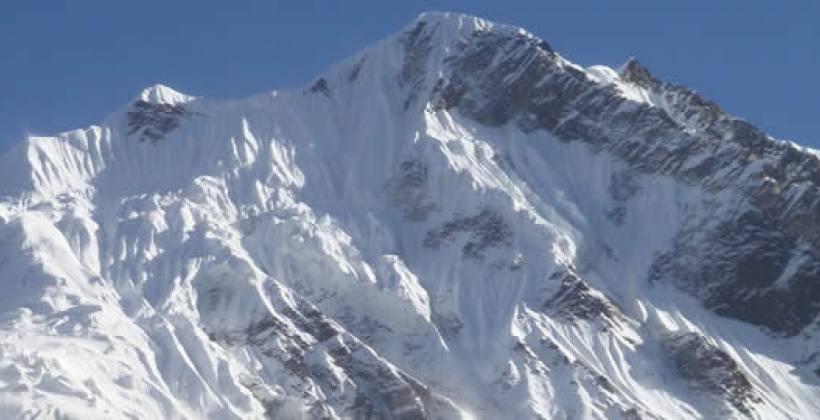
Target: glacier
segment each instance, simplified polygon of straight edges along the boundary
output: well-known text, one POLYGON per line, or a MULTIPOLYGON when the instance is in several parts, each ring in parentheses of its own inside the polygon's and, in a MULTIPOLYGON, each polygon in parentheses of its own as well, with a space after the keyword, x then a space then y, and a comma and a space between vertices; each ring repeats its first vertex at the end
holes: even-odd
POLYGON ((424 13, 400 31, 334 66, 303 88, 268 92, 232 101, 190 96, 161 85, 149 87, 98 125, 47 137, 28 137, 0 159, 0 417, 31 419, 315 419, 684 419, 693 418, 807 419, 820 416, 820 283, 820 160, 816 151, 767 136, 686 88, 660 81, 633 58, 619 68, 577 66, 526 30, 458 13, 424 13))

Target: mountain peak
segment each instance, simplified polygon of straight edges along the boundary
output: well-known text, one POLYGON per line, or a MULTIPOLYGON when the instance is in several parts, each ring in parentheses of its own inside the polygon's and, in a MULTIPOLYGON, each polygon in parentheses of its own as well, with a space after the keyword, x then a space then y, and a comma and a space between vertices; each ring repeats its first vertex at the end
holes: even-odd
POLYGON ((488 32, 524 34, 530 36, 534 36, 521 27, 493 22, 479 17, 462 13, 452 12, 429 11, 420 13, 414 20, 407 25, 402 33, 406 33, 414 31, 418 31, 424 28, 437 32, 438 41, 448 45, 448 41, 458 41, 476 32, 488 32))
POLYGON ((630 57, 619 69, 619 74, 622 80, 633 83, 640 84, 650 84, 657 81, 648 69, 634 57, 630 57))
POLYGON ((470 26, 476 29, 479 27, 492 27, 494 24, 481 18, 461 13, 453 12, 429 11, 421 13, 413 20, 409 26, 413 27, 420 23, 433 24, 440 24, 454 26, 470 26))
POLYGON ((155 84, 142 90, 137 100, 139 100, 153 104, 160 104, 175 105, 189 102, 197 98, 177 91, 167 86, 160 84, 155 84))

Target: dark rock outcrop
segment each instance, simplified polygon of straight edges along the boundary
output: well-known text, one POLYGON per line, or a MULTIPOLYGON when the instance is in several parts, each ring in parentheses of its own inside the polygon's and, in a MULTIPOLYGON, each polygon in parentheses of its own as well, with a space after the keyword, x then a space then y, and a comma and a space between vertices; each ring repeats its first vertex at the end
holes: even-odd
POLYGON ((178 127, 183 119, 190 118, 193 114, 180 104, 153 103, 143 100, 137 100, 127 112, 127 117, 128 135, 138 138, 140 142, 148 141, 152 143, 156 143, 161 140, 170 132, 178 127))
POLYGON ((725 352, 708 342, 704 337, 694 333, 686 333, 667 337, 664 342, 664 346, 671 353, 677 372, 693 386, 697 388, 703 388, 723 398, 739 411, 745 414, 750 413, 750 405, 760 401, 747 377, 743 373, 736 362, 725 352))
POLYGON ((507 224, 501 216, 491 210, 486 209, 475 216, 459 216, 437 228, 428 232, 424 242, 425 246, 432 248, 439 248, 443 243, 451 241, 457 235, 462 233, 469 236, 462 248, 464 256, 468 258, 479 259, 484 259, 484 250, 490 247, 498 247, 512 244, 512 228, 507 224))
MULTIPOLYGON (((726 191, 738 198, 730 206, 744 211, 727 211, 714 202, 710 219, 689 221, 708 233, 694 241, 683 228, 674 248, 659 257, 652 271, 652 280, 670 281, 701 299, 705 305, 721 314, 762 326, 778 334, 795 335, 820 315, 820 283, 818 279, 820 236, 820 159, 790 144, 772 139, 745 121, 730 116, 718 106, 689 89, 660 81, 636 60, 631 60, 621 69, 621 81, 643 88, 657 103, 639 102, 626 98, 615 84, 601 84, 553 52, 547 45, 529 34, 509 31, 476 31, 457 46, 456 51, 444 63, 449 72, 439 79, 430 98, 433 110, 452 110, 488 126, 514 124, 526 133, 545 129, 564 141, 581 141, 594 151, 608 153, 625 162, 633 173, 656 176, 666 176, 715 196, 726 191), (784 270, 801 243, 809 248, 796 272, 784 270)), ((604 211, 615 224, 623 223, 625 208, 619 204, 604 211)), ((446 236, 447 227, 431 234, 429 244, 436 245, 436 236, 446 236)), ((612 190, 616 202, 631 189, 612 190)))

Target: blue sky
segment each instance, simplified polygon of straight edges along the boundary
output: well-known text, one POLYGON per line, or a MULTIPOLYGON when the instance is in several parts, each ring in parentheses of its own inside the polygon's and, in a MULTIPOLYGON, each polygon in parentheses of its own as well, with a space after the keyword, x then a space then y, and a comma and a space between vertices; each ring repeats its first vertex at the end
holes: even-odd
POLYGON ((775 136, 820 147, 820 7, 815 0, 767 1, 713 0, 677 2, 650 0, 520 1, 260 1, 244 0, 221 1, 1 0, 0 5, 0 152, 27 134, 45 134, 90 125, 135 96, 143 88, 158 81, 193 95, 224 98, 239 97, 266 90, 301 86, 334 62, 401 28, 422 10, 459 11, 521 26, 542 37, 567 58, 582 65, 601 64, 616 66, 634 55, 660 78, 688 85, 775 136))

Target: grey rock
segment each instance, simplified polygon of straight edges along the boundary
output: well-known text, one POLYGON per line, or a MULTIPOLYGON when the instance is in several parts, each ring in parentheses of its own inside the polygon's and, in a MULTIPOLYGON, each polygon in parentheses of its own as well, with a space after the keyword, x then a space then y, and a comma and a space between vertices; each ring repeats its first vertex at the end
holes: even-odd
POLYGON ((178 127, 183 119, 190 118, 193 114, 180 104, 175 104, 153 103, 142 100, 138 100, 131 107, 127 113, 128 136, 135 136, 142 142, 149 141, 147 142, 155 143, 161 140, 170 132, 178 127))

